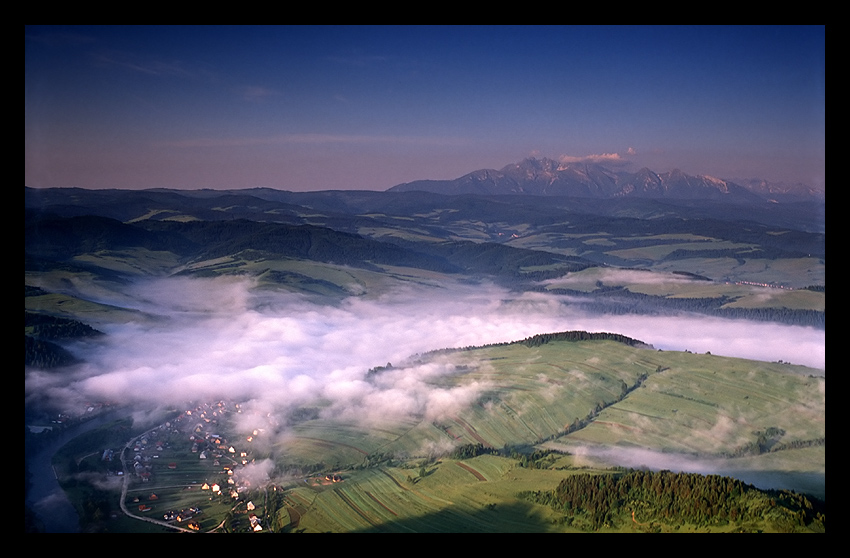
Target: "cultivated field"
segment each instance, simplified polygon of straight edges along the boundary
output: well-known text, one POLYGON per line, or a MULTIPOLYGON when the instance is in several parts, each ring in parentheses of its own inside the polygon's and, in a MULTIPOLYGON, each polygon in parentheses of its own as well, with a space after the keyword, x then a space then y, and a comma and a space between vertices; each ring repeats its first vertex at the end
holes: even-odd
MULTIPOLYGON (((446 390, 477 385, 475 399, 435 417, 415 416, 380 422, 321 418, 321 409, 314 409, 288 425, 245 432, 243 410, 224 402, 188 410, 169 422, 119 443, 109 442, 117 458, 123 453, 124 479, 111 475, 114 499, 126 481, 123 502, 131 516, 149 520, 140 530, 193 527, 201 531, 248 531, 258 524, 266 531, 347 532, 523 532, 570 531, 550 508, 529 503, 521 494, 526 491, 551 490, 563 476, 627 463, 611 462, 611 451, 634 449, 670 458, 670 469, 679 464, 678 458, 726 460, 728 465, 751 473, 784 470, 803 476, 824 474, 825 380, 819 371, 791 365, 633 347, 612 340, 552 341, 534 347, 519 343, 429 353, 397 368, 378 368, 371 380, 439 359, 447 373, 428 378, 432 388, 446 390), (524 466, 518 459, 539 447, 556 451, 545 460, 524 466), (482 455, 461 459, 452 457, 453 447, 478 446, 482 455), (247 481, 248 472, 260 462, 269 462, 260 480, 247 481), (608 459, 587 460, 587 448, 608 450, 608 459), (182 510, 186 515, 181 522, 165 515, 182 510)), ((117 468, 102 461, 102 448, 79 447, 71 458, 95 476, 117 468)), ((106 530, 127 529, 126 519, 106 521, 106 530)))

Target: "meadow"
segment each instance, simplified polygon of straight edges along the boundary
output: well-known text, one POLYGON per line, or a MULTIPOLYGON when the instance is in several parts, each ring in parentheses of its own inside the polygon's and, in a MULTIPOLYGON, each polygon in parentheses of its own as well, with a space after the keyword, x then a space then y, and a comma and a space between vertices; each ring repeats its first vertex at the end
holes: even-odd
MULTIPOLYGON (((695 218, 690 209, 654 204, 622 207, 576 200, 512 202, 461 197, 318 195, 295 206, 197 198, 192 205, 182 199, 109 192, 117 201, 71 211, 65 199, 27 215, 26 311, 83 322, 108 334, 96 340, 73 340, 65 344, 92 359, 74 370, 27 370, 28 412, 42 420, 54 404, 78 411, 91 400, 146 409, 159 405, 190 405, 233 396, 244 412, 223 414, 216 433, 242 442, 245 460, 199 459, 185 431, 163 433, 170 445, 149 456, 152 475, 146 482, 130 478, 124 503, 135 516, 161 519, 166 511, 196 507, 199 530, 248 531, 251 510, 268 531, 531 532, 574 530, 557 510, 528 500, 525 493, 552 490, 566 474, 617 474, 627 467, 735 472, 738 476, 779 476, 786 487, 804 487, 822 497, 825 471, 825 381, 823 369, 689 352, 686 345, 711 336, 710 350, 734 343, 776 347, 770 333, 788 325, 823 332, 825 306, 823 233, 796 230, 770 219, 761 224, 726 219, 724 207, 695 218), (522 336, 557 331, 564 326, 618 332, 643 331, 664 343, 664 351, 601 338, 526 344, 522 336), (261 463, 263 474, 241 493, 212 494, 203 484, 223 483, 261 463), (723 318, 730 333, 756 328, 748 319, 774 323, 733 340, 705 331, 723 318), (259 423, 262 432, 249 447, 243 443, 259 423)), ((100 457, 102 446, 67 449, 57 466, 87 528, 146 532, 174 528, 130 518, 118 512, 118 484, 100 457)), ((130 438, 108 442, 120 452, 130 438)), ((812 348, 808 336, 794 354, 812 348)), ((772 349, 768 359, 790 358, 772 349)))
MULTIPOLYGON (((476 384, 480 388, 474 401, 437 417, 409 416, 401 420, 370 421, 322 417, 322 408, 312 410, 279 431, 262 431, 253 443, 246 440, 241 412, 220 412, 212 427, 193 417, 170 430, 162 428, 147 444, 157 444, 150 481, 129 477, 125 502, 133 515, 161 519, 166 511, 197 507, 204 511, 195 517, 201 530, 249 531, 246 506, 250 499, 266 531, 333 532, 534 532, 583 530, 563 523, 557 511, 529 501, 523 493, 552 490, 565 475, 585 473, 608 474, 618 470, 612 456, 636 448, 658 460, 652 467, 676 468, 679 458, 720 460, 753 472, 777 470, 778 459, 784 459, 783 470, 814 474, 824 474, 824 377, 815 370, 791 365, 654 349, 605 340, 553 341, 533 346, 520 342, 423 354, 401 367, 377 367, 370 381, 430 362, 452 363, 447 373, 428 378, 432 388, 448 390, 476 384), (222 448, 220 457, 204 459, 191 450, 189 435, 202 436, 211 428, 247 454, 239 459, 222 448), (235 493, 241 467, 264 460, 274 461, 262 483, 235 493), (466 458, 452 457, 454 449, 476 446, 478 455, 466 458), (217 482, 223 489, 218 495, 208 488, 217 482)), ((62 463, 77 460, 76 475, 67 469, 62 476, 78 479, 81 471, 102 472, 101 445, 110 445, 120 452, 129 440, 118 441, 112 428, 111 438, 92 451, 91 443, 78 443, 62 452, 62 463)), ((102 520, 105 530, 126 529, 126 519, 102 520)), ((91 494, 77 492, 77 499, 91 499, 91 494)), ((631 532, 638 525, 617 527, 631 532)), ((113 480, 112 499, 119 485, 113 480)))

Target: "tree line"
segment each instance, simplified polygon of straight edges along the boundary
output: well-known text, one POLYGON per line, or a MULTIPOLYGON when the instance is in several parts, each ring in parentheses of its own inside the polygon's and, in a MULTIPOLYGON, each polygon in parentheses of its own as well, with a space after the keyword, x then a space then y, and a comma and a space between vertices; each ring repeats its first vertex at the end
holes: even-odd
POLYGON ((725 296, 696 298, 677 298, 636 293, 622 287, 602 287, 590 293, 569 289, 549 289, 551 293, 580 298, 580 305, 590 311, 606 314, 625 315, 631 314, 650 315, 664 315, 682 312, 691 312, 731 319, 742 319, 775 322, 793 325, 811 326, 821 329, 825 329, 825 311, 805 309, 723 307, 727 304, 733 302, 735 298, 725 296))
POLYGON ((30 328, 31 334, 35 337, 42 339, 57 340, 99 336, 104 334, 103 333, 82 322, 72 319, 25 311, 25 328, 30 328))
POLYGON ((616 527, 625 522, 647 525, 651 522, 660 522, 666 525, 724 526, 730 524, 787 532, 802 531, 825 532, 825 502, 786 490, 762 490, 733 478, 717 475, 662 471, 630 470, 624 473, 595 475, 591 474, 570 475, 564 478, 554 490, 529 492, 524 495, 533 502, 549 506, 563 513, 565 523, 592 530, 606 526, 616 527))
POLYGON ((518 342, 528 347, 537 347, 553 341, 567 341, 571 342, 601 340, 607 340, 622 343, 631 346, 647 345, 643 342, 617 333, 601 332, 591 332, 576 330, 570 331, 535 335, 518 342))
POLYGON ((90 326, 76 320, 25 311, 25 366, 32 366, 43 369, 50 369, 74 364, 79 361, 73 354, 55 342, 59 341, 87 337, 96 337, 104 334, 90 326))

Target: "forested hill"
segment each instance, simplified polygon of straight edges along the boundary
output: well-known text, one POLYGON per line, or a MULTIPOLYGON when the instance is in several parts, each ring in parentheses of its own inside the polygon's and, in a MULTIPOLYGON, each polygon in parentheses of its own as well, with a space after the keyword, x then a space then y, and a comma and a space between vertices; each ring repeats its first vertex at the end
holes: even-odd
MULTIPOLYGON (((69 340, 85 338, 93 338, 103 335, 103 333, 77 320, 34 312, 25 311, 25 366, 32 366, 43 369, 52 369, 76 363, 78 359, 58 343, 69 340)), ((27 296, 36 296, 45 293, 39 289, 27 287, 27 296)))
POLYGON ((825 329, 825 311, 812 309, 760 307, 738 307, 730 306, 734 299, 726 296, 708 297, 666 297, 634 292, 622 287, 602 287, 590 292, 567 289, 539 289, 551 293, 569 296, 575 304, 582 306, 585 310, 602 314, 623 315, 675 315, 685 312, 702 314, 723 318, 768 322, 774 322, 825 329))
POLYGON ((26 270, 45 274, 60 269, 122 280, 121 273, 195 274, 200 275, 251 274, 282 288, 322 296, 347 296, 347 279, 341 284, 323 268, 345 266, 383 275, 381 284, 445 274, 447 280, 491 281, 512 289, 567 295, 594 312, 644 314, 689 312, 824 328, 824 296, 755 297, 734 286, 744 284, 799 290, 812 286, 824 292, 825 242, 822 208, 814 202, 742 204, 674 199, 600 199, 554 196, 463 195, 451 196, 422 192, 327 191, 294 193, 269 189, 226 191, 27 189, 25 233, 26 270), (659 280, 672 273, 715 282, 716 289, 706 291, 693 284, 686 292, 659 292, 645 285, 610 280, 598 273, 599 280, 573 290, 572 282, 543 283, 592 268, 606 268, 657 271, 659 280))
POLYGON ((197 259, 210 259, 239 253, 248 250, 257 251, 273 256, 305 259, 361 267, 371 267, 375 264, 406 266, 450 273, 460 270, 439 258, 402 248, 393 244, 365 238, 358 235, 310 225, 291 225, 276 223, 263 223, 240 219, 232 221, 196 221, 185 223, 165 221, 146 221, 139 225, 149 231, 181 239, 191 250, 184 251, 182 256, 197 259))
POLYGON ((698 526, 737 526, 739 531, 757 530, 766 525, 772 530, 783 532, 825 532, 825 506, 823 502, 789 491, 764 491, 729 477, 665 471, 656 472, 637 470, 622 474, 604 475, 579 474, 566 476, 554 490, 529 493, 528 498, 537 503, 546 504, 563 513, 565 523, 589 530, 596 530, 601 527, 628 524, 659 532, 662 524, 668 527, 686 524, 698 526))
POLYGON ((146 220, 131 224, 104 217, 90 216, 61 217, 27 213, 25 243, 28 265, 46 266, 45 261, 69 263, 75 256, 100 251, 125 250, 131 248, 173 252, 184 262, 208 260, 240 254, 258 258, 288 258, 330 263, 380 271, 376 266, 382 265, 408 267, 450 274, 474 274, 511 282, 518 279, 535 280, 586 268, 595 264, 581 258, 493 243, 478 243, 470 241, 448 241, 423 243, 401 242, 392 243, 318 226, 263 222, 241 219, 222 221, 191 221, 187 222, 146 220), (550 267, 547 272, 523 273, 522 269, 529 266, 550 267))
POLYGON ((824 203, 820 201, 773 203, 730 204, 707 200, 627 198, 599 199, 562 196, 478 195, 445 195, 420 191, 404 192, 350 191, 293 192, 265 188, 223 191, 203 190, 88 190, 77 188, 25 189, 25 209, 65 217, 96 215, 127 222, 146 219, 157 220, 181 219, 202 221, 248 219, 255 221, 318 225, 350 231, 359 224, 383 220, 385 224, 393 222, 391 218, 401 218, 420 227, 431 225, 439 226, 454 221, 477 221, 487 223, 527 224, 541 226, 561 223, 568 214, 571 221, 579 215, 603 217, 607 219, 627 217, 634 219, 706 219, 732 223, 747 222, 811 232, 824 232, 824 203))

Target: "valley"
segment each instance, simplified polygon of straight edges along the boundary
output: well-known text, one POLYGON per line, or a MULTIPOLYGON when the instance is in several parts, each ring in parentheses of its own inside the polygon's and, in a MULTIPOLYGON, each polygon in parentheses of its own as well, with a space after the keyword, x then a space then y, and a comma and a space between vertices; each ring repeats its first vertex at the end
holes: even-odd
POLYGON ((613 200, 563 196, 449 195, 425 192, 327 192, 26 189, 26 424, 49 429, 27 433, 27 445, 37 448, 57 432, 107 410, 128 416, 120 428, 76 440, 58 452, 53 464, 87 531, 360 532, 786 531, 823 530, 825 489, 825 237, 816 202, 752 202, 746 211, 729 201, 666 199, 613 200), (732 516, 670 521, 644 496, 624 495, 609 516, 567 512, 550 504, 563 478, 593 475, 628 480, 630 469, 731 476, 754 486, 732 516), (786 488, 811 498, 818 515, 800 512, 801 500, 776 496, 786 488), (761 510, 771 498, 782 507, 747 515, 743 509, 761 510), (215 494, 202 486, 231 486, 215 494))
MULTIPOLYGON (((631 340, 615 341, 587 335, 535 336, 521 342, 425 354, 404 365, 371 370, 365 380, 376 387, 398 375, 425 382, 433 393, 475 389, 474 404, 446 412, 426 407, 423 413, 393 416, 389 409, 373 409, 379 398, 368 405, 374 413, 350 415, 329 405, 270 413, 256 403, 213 402, 178 411, 141 434, 125 429, 127 439, 99 440, 76 448, 76 474, 59 458, 60 479, 81 478, 81 472, 113 479, 113 492, 121 485, 121 506, 128 519, 148 518, 136 527, 117 515, 98 524, 107 531, 147 529, 146 525, 203 531, 396 532, 582 531, 587 528, 561 522, 557 512, 524 499, 524 492, 552 490, 565 475, 617 475, 610 462, 617 452, 642 451, 643 459, 701 461, 706 472, 741 471, 824 475, 823 377, 815 370, 790 365, 657 351, 631 340), (195 509, 178 521, 172 511, 195 509)), ((721 521, 708 530, 723 531, 744 528, 779 529, 742 517, 740 521, 721 521)), ((608 530, 636 531, 636 525, 620 520, 608 530)), ((684 522, 675 529, 698 530, 700 524, 684 522)))

